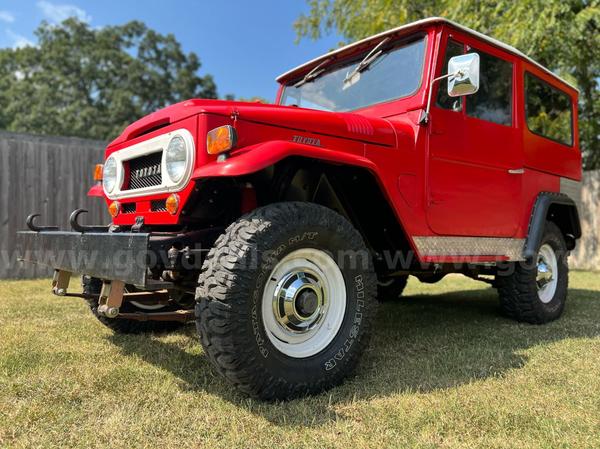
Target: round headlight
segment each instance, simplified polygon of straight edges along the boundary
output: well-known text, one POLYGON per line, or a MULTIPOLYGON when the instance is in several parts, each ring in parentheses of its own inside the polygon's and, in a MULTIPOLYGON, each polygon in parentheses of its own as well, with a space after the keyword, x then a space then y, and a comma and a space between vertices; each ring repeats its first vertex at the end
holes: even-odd
POLYGON ((168 145, 166 152, 166 168, 170 179, 176 183, 182 180, 187 168, 187 154, 185 142, 183 138, 179 136, 175 136, 171 140, 168 145))
POLYGON ((114 189, 117 182, 117 165, 116 161, 113 157, 109 157, 105 162, 103 169, 103 184, 104 188, 107 193, 111 193, 114 189))

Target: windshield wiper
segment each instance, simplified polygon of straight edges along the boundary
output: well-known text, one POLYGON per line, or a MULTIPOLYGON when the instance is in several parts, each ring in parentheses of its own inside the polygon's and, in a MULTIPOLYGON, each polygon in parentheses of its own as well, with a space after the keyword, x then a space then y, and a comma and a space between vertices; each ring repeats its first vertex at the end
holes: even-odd
POLYGON ((383 50, 381 49, 392 37, 387 37, 374 47, 352 71, 348 73, 344 79, 343 83, 346 84, 350 82, 356 74, 361 72, 365 70, 383 54, 383 50))
POLYGON ((298 88, 305 84, 314 80, 327 70, 323 67, 330 62, 331 62, 332 58, 328 58, 323 61, 314 68, 309 72, 299 81, 292 86, 298 88))

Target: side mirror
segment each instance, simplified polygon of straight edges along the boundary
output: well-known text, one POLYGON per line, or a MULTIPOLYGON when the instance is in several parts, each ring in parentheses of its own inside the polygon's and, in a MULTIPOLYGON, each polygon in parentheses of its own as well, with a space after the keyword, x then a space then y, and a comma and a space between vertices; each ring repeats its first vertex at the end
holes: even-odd
POLYGON ((479 88, 480 58, 477 53, 470 53, 453 57, 448 61, 448 96, 455 97, 473 94, 477 92, 479 88))

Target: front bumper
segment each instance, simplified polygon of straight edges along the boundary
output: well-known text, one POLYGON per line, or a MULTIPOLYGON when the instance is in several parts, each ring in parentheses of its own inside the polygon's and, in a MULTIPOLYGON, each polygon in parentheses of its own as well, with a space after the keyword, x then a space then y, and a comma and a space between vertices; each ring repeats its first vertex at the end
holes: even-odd
POLYGON ((17 234, 17 247, 20 260, 47 266, 62 271, 87 275, 106 280, 117 280, 140 287, 146 286, 148 269, 151 262, 155 262, 155 252, 150 247, 150 233, 71 232, 59 231, 24 231, 17 234))
POLYGON ((124 284, 131 284, 139 288, 155 290, 158 286, 167 287, 170 282, 165 282, 163 273, 170 273, 169 278, 175 273, 192 275, 200 270, 204 257, 222 231, 219 227, 182 232, 147 232, 142 220, 128 232, 110 232, 109 227, 80 225, 76 218, 84 211, 79 209, 71 214, 70 222, 73 231, 62 231, 55 227, 47 226, 41 227, 34 224, 35 214, 30 215, 26 221, 30 230, 17 233, 17 249, 20 261, 39 264, 55 269, 57 273, 80 274, 86 275, 106 281, 119 281, 124 284))

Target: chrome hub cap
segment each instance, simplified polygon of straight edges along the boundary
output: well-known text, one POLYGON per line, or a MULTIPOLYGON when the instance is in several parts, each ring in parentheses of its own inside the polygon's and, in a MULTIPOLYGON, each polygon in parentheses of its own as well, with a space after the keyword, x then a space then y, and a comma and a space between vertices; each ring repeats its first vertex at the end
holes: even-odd
POLYGON ((262 315, 265 330, 270 341, 281 352, 291 357, 299 358, 308 357, 322 351, 336 336, 341 326, 346 306, 346 291, 343 276, 340 269, 331 257, 321 250, 307 248, 295 251, 285 256, 274 268, 263 292, 262 315))
POLYGON ((317 273, 307 268, 299 268, 287 274, 276 286, 272 302, 275 318, 282 328, 291 332, 304 332, 318 325, 323 313, 326 309, 326 297, 324 289, 324 282, 317 273))
POLYGON ((537 270, 536 281, 538 296, 543 303, 549 303, 553 298, 556 291, 558 271, 558 264, 555 252, 551 246, 545 243, 540 249, 538 255, 537 270))

